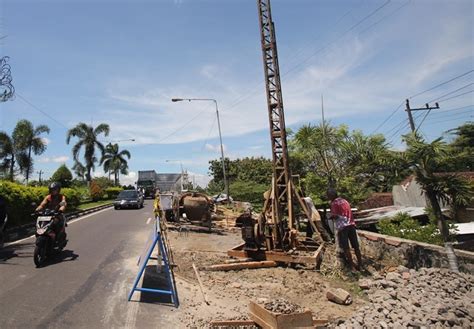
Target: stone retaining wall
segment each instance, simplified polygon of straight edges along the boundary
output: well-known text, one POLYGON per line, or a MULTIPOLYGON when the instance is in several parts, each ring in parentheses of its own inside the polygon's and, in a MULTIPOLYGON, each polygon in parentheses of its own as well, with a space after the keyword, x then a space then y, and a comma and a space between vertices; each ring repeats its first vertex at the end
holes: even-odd
MULTIPOLYGON (((424 267, 430 267, 449 268, 448 259, 444 247, 410 240, 403 239, 362 230, 358 230, 359 239, 360 241, 362 254, 375 260, 382 260, 386 263, 391 264, 394 266, 403 265, 409 268, 418 269, 424 267)), ((459 250, 455 250, 460 271, 468 273, 474 273, 474 252, 459 250)))

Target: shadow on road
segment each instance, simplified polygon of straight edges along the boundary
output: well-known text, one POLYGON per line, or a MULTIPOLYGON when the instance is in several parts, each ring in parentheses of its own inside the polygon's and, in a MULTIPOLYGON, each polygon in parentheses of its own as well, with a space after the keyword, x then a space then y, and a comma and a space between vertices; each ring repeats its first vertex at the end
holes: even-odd
MULTIPOLYGON (((142 287, 147 288, 165 290, 169 290, 170 288, 167 281, 165 273, 157 273, 156 265, 148 265, 145 270, 143 277, 143 282, 142 287)), ((140 302, 153 303, 165 304, 170 306, 174 306, 170 295, 162 294, 158 294, 145 292, 141 292, 140 302)))
POLYGON ((62 250, 61 252, 51 256, 48 260, 47 258, 46 261, 41 267, 45 267, 56 264, 69 261, 75 261, 79 256, 80 255, 74 253, 74 251, 65 249, 67 250, 62 250))
POLYGON ((7 261, 13 258, 26 258, 33 257, 34 241, 33 242, 17 243, 19 244, 9 245, 1 249, 0 250, 0 264, 11 264, 7 261))

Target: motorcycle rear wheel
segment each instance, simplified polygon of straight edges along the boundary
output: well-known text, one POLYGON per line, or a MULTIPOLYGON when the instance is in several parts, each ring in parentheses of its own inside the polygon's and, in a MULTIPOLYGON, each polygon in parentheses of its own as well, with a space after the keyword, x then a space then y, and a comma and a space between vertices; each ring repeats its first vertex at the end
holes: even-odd
POLYGON ((44 262, 46 257, 46 250, 45 246, 39 247, 40 246, 36 246, 34 252, 34 262, 36 266, 37 267, 41 267, 41 264, 42 266, 44 262))

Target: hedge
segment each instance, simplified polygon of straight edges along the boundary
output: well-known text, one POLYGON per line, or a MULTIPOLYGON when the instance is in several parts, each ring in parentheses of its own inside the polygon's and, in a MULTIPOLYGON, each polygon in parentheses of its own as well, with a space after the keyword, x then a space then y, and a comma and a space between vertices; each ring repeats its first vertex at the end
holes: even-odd
MULTIPOLYGON (((0 195, 4 197, 7 203, 8 225, 10 227, 25 224, 32 221, 30 214, 34 211, 33 202, 39 204, 48 193, 48 187, 36 187, 26 186, 6 181, 0 181, 0 195)), ((70 188, 61 188, 61 193, 65 195, 69 209, 77 207, 80 203, 81 196, 79 192, 70 188)))
POLYGON ((105 189, 105 193, 107 194, 107 199, 115 199, 118 195, 123 189, 122 187, 110 187, 105 189))

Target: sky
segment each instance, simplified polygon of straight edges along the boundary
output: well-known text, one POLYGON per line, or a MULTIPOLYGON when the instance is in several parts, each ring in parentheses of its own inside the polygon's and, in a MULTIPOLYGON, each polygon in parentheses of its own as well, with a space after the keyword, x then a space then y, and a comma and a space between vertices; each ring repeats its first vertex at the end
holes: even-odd
MULTIPOLYGON (((171 98, 203 98, 217 100, 225 156, 232 159, 254 156, 271 157, 271 151, 256 0, 34 0, 0 0, 0 57, 8 56, 16 95, 14 99, 0 104, 0 130, 11 134, 18 119, 29 119, 34 125, 47 124, 52 132, 45 136, 47 151, 35 159, 35 172, 42 170, 46 179, 62 164, 73 166, 71 150, 75 139, 66 145, 66 131, 81 122, 96 126, 101 123, 110 124, 111 134, 100 138, 104 142, 117 142, 121 149, 130 150, 129 175, 120 178, 123 184, 135 183, 138 170, 155 170, 162 173, 180 172, 182 166, 201 187, 208 181, 209 160, 220 159, 219 137, 215 104, 211 101, 171 102, 171 98)), ((429 140, 439 137, 446 131, 474 119, 474 2, 470 0, 271 0, 278 47, 286 125, 294 131, 306 124, 318 125, 321 121, 321 94, 324 98, 325 119, 334 125, 346 124, 352 130, 361 130, 366 134, 383 133, 393 149, 403 149, 401 135, 409 131, 404 99, 410 98, 411 108, 418 108, 438 101, 440 109, 431 111, 423 121, 426 111, 414 112, 414 118, 420 132, 429 140)), ((97 165, 95 176, 103 176, 103 170, 97 165)))

